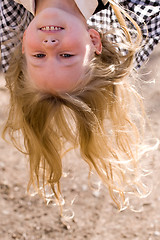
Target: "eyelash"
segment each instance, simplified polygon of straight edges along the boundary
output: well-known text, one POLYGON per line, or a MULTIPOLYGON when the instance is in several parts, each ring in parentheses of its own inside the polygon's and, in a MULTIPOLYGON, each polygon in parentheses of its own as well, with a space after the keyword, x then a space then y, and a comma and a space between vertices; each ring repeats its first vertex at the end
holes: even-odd
MULTIPOLYGON (((69 58, 75 56, 67 53, 65 54, 61 54, 60 56, 64 58, 69 58)), ((39 54, 35 54, 34 57, 37 58, 43 58, 47 55, 40 53, 39 54)))
POLYGON ((40 53, 39 54, 35 54, 34 57, 37 58, 43 58, 47 55, 40 53))
POLYGON ((67 53, 65 54, 61 54, 60 56, 64 58, 69 58, 75 56, 67 53))

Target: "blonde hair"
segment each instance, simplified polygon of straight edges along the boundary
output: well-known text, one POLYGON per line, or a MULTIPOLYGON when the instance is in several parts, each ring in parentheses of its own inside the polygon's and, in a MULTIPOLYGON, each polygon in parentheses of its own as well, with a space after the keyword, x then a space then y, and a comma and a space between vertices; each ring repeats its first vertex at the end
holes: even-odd
POLYGON ((131 190, 138 193, 141 182, 140 178, 139 165, 141 138, 136 122, 139 121, 137 112, 131 110, 135 102, 141 101, 140 98, 129 84, 130 74, 133 67, 133 61, 135 52, 140 44, 140 30, 133 20, 132 22, 138 30, 137 40, 133 43, 120 12, 116 5, 114 7, 123 31, 122 42, 122 46, 112 42, 113 32, 108 32, 101 35, 102 43, 103 47, 102 54, 93 58, 90 63, 87 75, 88 81, 83 87, 76 88, 74 92, 54 95, 38 91, 29 86, 25 67, 26 63, 24 58, 21 53, 21 46, 19 46, 10 63, 10 67, 5 77, 10 94, 10 112, 3 133, 3 138, 8 133, 13 144, 21 151, 29 156, 30 164, 30 177, 29 186, 32 184, 39 189, 41 180, 44 190, 46 183, 50 185, 58 201, 61 194, 59 182, 62 175, 62 156, 68 150, 66 143, 70 143, 71 148, 75 148, 79 147, 82 158, 88 163, 90 170, 95 169, 101 180, 106 185, 113 200, 120 209, 123 202, 125 205, 125 192, 129 186, 131 190), (17 136, 21 136, 21 132, 23 136, 25 149, 23 149, 17 136), (121 46, 127 51, 125 55, 121 53, 121 46), (57 191, 55 187, 57 183, 57 191))

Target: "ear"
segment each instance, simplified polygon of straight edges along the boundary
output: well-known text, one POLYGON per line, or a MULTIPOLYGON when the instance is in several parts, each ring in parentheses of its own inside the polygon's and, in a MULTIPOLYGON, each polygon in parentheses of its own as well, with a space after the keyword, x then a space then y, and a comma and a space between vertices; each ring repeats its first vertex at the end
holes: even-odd
POLYGON ((102 45, 100 35, 95 29, 89 29, 89 32, 91 40, 95 48, 95 52, 98 56, 99 55, 102 53, 102 45))

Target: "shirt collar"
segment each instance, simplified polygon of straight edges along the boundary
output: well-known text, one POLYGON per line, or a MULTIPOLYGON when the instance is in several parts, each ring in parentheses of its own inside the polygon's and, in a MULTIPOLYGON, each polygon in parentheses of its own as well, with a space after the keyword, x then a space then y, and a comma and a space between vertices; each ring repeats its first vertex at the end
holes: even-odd
MULTIPOLYGON (((79 9, 83 15, 86 19, 87 20, 92 16, 94 12, 98 5, 98 0, 75 0, 75 2, 77 5, 79 9)), ((102 0, 103 4, 105 5, 108 1, 109 0, 102 0)))
MULTIPOLYGON (((74 0, 77 6, 87 21, 91 16, 92 16, 94 12, 98 5, 98 0, 74 0)), ((13 0, 21 4, 34 15, 35 15, 35 0, 31 0, 27 1, 23 0, 13 0)), ((103 4, 105 5, 108 1, 109 0, 102 0, 103 4)))
POLYGON ((96 0, 75 0, 75 2, 77 5, 79 9, 83 15, 86 19, 87 20, 91 17, 98 5, 98 1, 96 0))

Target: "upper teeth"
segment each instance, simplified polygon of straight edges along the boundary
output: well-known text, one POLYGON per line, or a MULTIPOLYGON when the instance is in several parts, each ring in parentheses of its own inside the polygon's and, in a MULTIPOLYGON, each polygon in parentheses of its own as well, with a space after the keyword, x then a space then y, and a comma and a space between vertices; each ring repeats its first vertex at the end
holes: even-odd
POLYGON ((56 30, 61 30, 62 28, 61 27, 47 26, 46 27, 42 27, 41 30, 51 31, 56 30))

